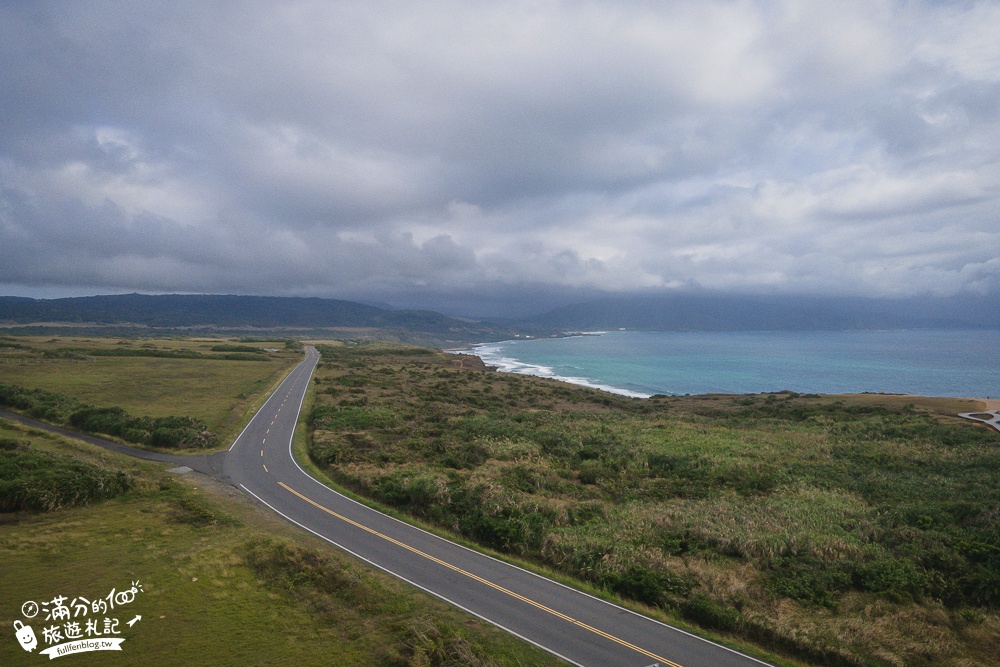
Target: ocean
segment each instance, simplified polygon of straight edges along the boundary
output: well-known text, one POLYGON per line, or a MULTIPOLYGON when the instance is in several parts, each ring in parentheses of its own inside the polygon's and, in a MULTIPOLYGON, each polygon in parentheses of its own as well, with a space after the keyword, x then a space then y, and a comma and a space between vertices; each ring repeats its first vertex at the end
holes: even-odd
POLYGON ((718 393, 757 393, 787 390, 803 393, 891 393, 949 397, 997 397, 1000 393, 1000 330, 894 330, 888 331, 754 332, 599 332, 557 338, 523 339, 476 345, 468 351, 501 371, 545 376, 621 394, 636 396, 718 393))

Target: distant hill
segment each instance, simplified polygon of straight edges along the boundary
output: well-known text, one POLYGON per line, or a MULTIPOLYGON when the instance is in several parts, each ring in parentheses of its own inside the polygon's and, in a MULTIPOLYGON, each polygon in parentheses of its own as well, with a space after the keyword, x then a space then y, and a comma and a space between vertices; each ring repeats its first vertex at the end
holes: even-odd
POLYGON ((42 322, 133 325, 161 328, 214 327, 230 329, 255 328, 377 328, 424 333, 441 340, 467 340, 494 339, 511 335, 510 328, 453 318, 436 312, 419 310, 390 310, 348 301, 314 298, 217 295, 154 295, 129 294, 120 295, 48 299, 34 299, 18 297, 0 297, 0 322, 25 324, 42 322))
POLYGON ((651 296, 618 295, 560 308, 518 322, 465 320, 426 310, 394 310, 349 301, 315 298, 218 295, 148 295, 136 294, 50 299, 0 297, 0 323, 16 324, 49 323, 91 324, 170 329, 193 327, 233 330, 258 328, 277 329, 380 329, 379 336, 440 346, 511 338, 519 334, 542 336, 568 331, 626 329, 656 331, 844 330, 849 329, 940 328, 1000 328, 1000 309, 987 297, 930 298, 901 300, 821 297, 749 296, 688 293, 651 296))
POLYGON ((568 331, 603 330, 621 328, 652 331, 734 331, 935 328, 981 328, 1000 329, 1000 309, 995 299, 969 296, 946 298, 878 299, 822 297, 756 296, 687 293, 672 295, 642 296, 615 296, 559 308, 523 321, 524 325, 568 331))

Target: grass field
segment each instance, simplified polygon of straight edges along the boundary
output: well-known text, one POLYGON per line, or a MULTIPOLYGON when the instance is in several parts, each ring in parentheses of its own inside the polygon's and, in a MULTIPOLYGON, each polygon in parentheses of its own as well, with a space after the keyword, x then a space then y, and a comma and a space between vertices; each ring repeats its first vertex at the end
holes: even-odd
POLYGON ((483 545, 522 558, 723 635, 745 639, 819 665, 995 665, 1000 649, 1000 514, 1000 434, 954 416, 983 408, 976 401, 872 395, 820 397, 785 394, 630 399, 538 378, 489 372, 471 360, 426 350, 369 344, 323 347, 311 414, 310 456, 333 480, 360 494, 483 545))
POLYGON ((257 399, 280 379, 286 371, 301 360, 301 353, 295 344, 288 349, 283 341, 248 343, 230 342, 217 339, 173 339, 167 340, 0 336, 0 382, 59 393, 99 407, 120 406, 133 415, 151 417, 184 416, 202 419, 227 447, 251 415, 257 399), (227 346, 274 350, 260 354, 243 354, 251 359, 223 359, 229 352, 212 350, 227 346), (165 356, 124 356, 128 355, 181 354, 200 355, 189 358, 165 356), (118 354, 123 356, 99 356, 103 354, 118 354))
MULTIPOLYGON (((632 399, 538 378, 489 372, 478 360, 398 344, 326 344, 308 404, 308 455, 341 486, 429 524, 648 610, 736 641, 750 641, 812 665, 994 665, 1000 650, 1000 433, 954 416, 983 409, 976 401, 875 395, 815 396, 789 394, 632 399)), ((0 440, 31 440, 31 451, 57 453, 129 475, 135 485, 122 497, 47 514, 0 514, 0 554, 5 582, 0 594, 0 623, 12 624, 22 601, 45 594, 89 595, 138 577, 144 584, 142 619, 121 656, 161 654, 161 664, 448 664, 546 664, 547 659, 428 599, 374 574, 249 507, 234 490, 207 485, 197 489, 148 465, 84 445, 0 423, 0 440)), ((199 339, 135 340, 11 336, 0 338, 0 382, 47 389, 99 406, 120 405, 137 415, 199 417, 231 439, 262 396, 301 355, 292 345, 199 339)), ((67 657, 81 664, 106 664, 114 655, 67 657)), ((30 656, 6 640, 0 647, 20 660, 30 656)))
POLYGON ((140 582, 142 589, 128 606, 92 618, 117 618, 123 643, 121 652, 93 652, 61 657, 66 664, 81 665, 325 665, 555 665, 556 660, 341 554, 262 511, 231 488, 199 477, 180 477, 162 472, 164 466, 119 456, 81 442, 55 436, 0 420, 0 440, 27 445, 29 451, 67 457, 112 471, 124 471, 134 482, 134 488, 117 498, 51 512, 0 513, 0 558, 4 578, 0 591, 0 624, 7 629, 0 639, 0 664, 15 666, 48 663, 46 657, 23 651, 14 640, 13 624, 16 619, 33 626, 43 650, 43 616, 25 620, 20 611, 28 599, 40 605, 66 595, 66 604, 81 596, 92 601, 140 582), (142 618, 130 629, 124 624, 138 614, 142 618))

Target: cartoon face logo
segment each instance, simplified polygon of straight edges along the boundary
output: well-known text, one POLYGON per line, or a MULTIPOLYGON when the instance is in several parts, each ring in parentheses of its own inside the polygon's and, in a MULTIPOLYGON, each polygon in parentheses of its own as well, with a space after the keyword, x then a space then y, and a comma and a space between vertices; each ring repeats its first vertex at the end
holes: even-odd
POLYGON ((29 652, 33 651, 37 646, 37 639, 31 626, 25 626, 21 621, 17 620, 13 623, 15 630, 17 639, 23 649, 29 652))

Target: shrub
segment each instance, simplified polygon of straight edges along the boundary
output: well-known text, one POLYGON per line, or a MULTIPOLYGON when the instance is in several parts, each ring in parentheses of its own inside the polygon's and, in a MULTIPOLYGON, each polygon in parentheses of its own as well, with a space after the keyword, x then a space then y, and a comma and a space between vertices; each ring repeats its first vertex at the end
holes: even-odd
POLYGON ((314 588, 327 594, 339 594, 358 583, 357 578, 337 565, 330 557, 319 552, 271 539, 259 539, 244 545, 246 563, 268 584, 276 588, 292 591, 299 589, 314 588))
POLYGON ((310 458, 318 465, 322 467, 326 467, 338 464, 344 460, 345 456, 344 448, 338 443, 316 441, 315 439, 309 444, 308 453, 310 458))
POLYGON ((358 406, 333 406, 317 405, 311 410, 310 419, 312 424, 315 429, 335 431, 357 431, 373 429, 381 429, 397 427, 402 423, 401 417, 391 410, 378 408, 369 408, 358 406))
POLYGON ((854 578, 855 584, 858 588, 881 594, 897 602, 908 601, 920 596, 927 586, 927 578, 911 562, 890 557, 859 565, 855 571, 854 578))
POLYGON ((690 592, 692 585, 690 579, 669 573, 654 570, 644 566, 634 566, 621 573, 607 573, 602 578, 602 583, 613 591, 623 596, 648 604, 656 606, 664 606, 668 596, 684 596, 690 592))
POLYGON ((120 407, 98 408, 88 406, 73 413, 68 420, 73 427, 87 432, 103 434, 121 438, 130 442, 165 448, 207 448, 217 445, 218 437, 208 429, 201 420, 188 417, 164 417, 160 418, 134 417, 120 407))
POLYGON ((70 397, 42 390, 28 390, 18 386, 0 384, 0 405, 12 407, 26 411, 29 415, 56 423, 65 424, 81 431, 118 437, 128 442, 171 448, 183 447, 196 448, 210 448, 218 445, 218 436, 207 428, 203 421, 188 417, 164 417, 160 418, 138 417, 128 414, 122 407, 96 407, 83 404, 70 397))
POLYGON ((489 451, 479 443, 469 442, 456 448, 452 448, 442 461, 445 466, 457 469, 472 469, 484 464, 489 457, 489 451))
POLYGON ((481 484, 469 487, 460 479, 455 479, 449 486, 451 502, 446 511, 461 533, 485 545, 499 550, 516 552, 537 551, 541 546, 543 540, 556 518, 552 510, 533 502, 519 502, 509 499, 492 497, 487 487, 481 484))
POLYGON ((737 628, 741 619, 741 615, 737 609, 715 602, 703 594, 697 594, 681 605, 681 611, 684 617, 704 627, 721 630, 732 630, 737 628))
POLYGON ((132 477, 121 471, 112 471, 68 457, 59 457, 29 450, 1 450, 0 455, 0 510, 5 512, 25 510, 49 511, 88 503, 121 495, 133 488, 135 483, 132 477))
POLYGON ((262 348, 243 345, 222 344, 212 346, 211 350, 215 352, 242 353, 255 354, 260 355, 264 354, 264 350, 262 348))
POLYGON ((64 423, 69 414, 80 406, 79 402, 71 398, 52 392, 35 389, 28 389, 15 385, 0 384, 0 405, 26 411, 29 415, 37 418, 60 423, 64 423))
POLYGON ((775 561, 767 574, 767 582, 771 590, 776 594, 802 602, 831 608, 835 606, 835 597, 850 588, 852 583, 852 574, 847 564, 823 562, 820 558, 800 556, 798 557, 783 557, 775 561))
POLYGON ((515 465, 505 470, 501 475, 501 481, 508 487, 526 493, 536 493, 542 490, 545 481, 544 477, 533 470, 523 465, 515 465))
POLYGON ((425 618, 418 618, 407 626, 403 643, 408 649, 409 656, 407 664, 412 667, 444 667, 460 665, 464 667, 492 667, 498 664, 489 657, 486 650, 472 643, 457 630, 439 622, 435 622, 425 618))
POLYGON ((8 437, 0 438, 0 450, 4 450, 8 451, 19 450, 23 451, 28 449, 29 445, 29 442, 25 440, 20 440, 8 437))

